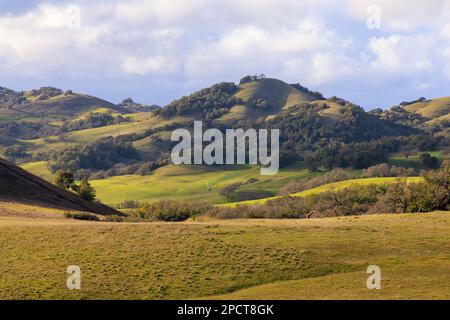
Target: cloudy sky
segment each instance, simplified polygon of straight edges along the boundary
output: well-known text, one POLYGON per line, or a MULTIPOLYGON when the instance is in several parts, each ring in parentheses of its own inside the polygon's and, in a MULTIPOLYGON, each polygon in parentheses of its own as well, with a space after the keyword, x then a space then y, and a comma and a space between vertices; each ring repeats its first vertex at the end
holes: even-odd
POLYGON ((348 99, 369 109, 376 107, 386 107, 423 96, 433 97, 450 95, 450 0, 185 0, 128 0, 18 1, 0 0, 0 85, 17 90, 23 90, 49 85, 91 94, 117 102, 129 96, 140 102, 164 105, 174 99, 193 91, 220 81, 237 81, 244 75, 262 73, 291 83, 297 82, 328 95, 335 95, 348 99))

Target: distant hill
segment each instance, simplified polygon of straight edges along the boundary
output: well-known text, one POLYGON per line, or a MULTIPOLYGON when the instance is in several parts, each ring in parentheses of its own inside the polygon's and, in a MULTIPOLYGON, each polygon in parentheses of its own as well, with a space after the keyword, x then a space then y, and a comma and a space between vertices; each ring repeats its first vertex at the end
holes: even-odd
POLYGON ((107 101, 87 95, 75 93, 69 90, 65 92, 59 89, 51 87, 45 87, 35 90, 16 92, 6 88, 0 87, 0 115, 17 116, 34 116, 38 117, 47 116, 55 116, 72 117, 101 108, 105 108, 121 114, 136 112, 134 110, 125 106, 116 105, 107 101))
POLYGON ((89 212, 104 215, 115 215, 120 213, 109 207, 99 203, 90 203, 80 198, 75 194, 60 188, 0 158, 0 201, 5 200, 28 204, 32 204, 41 205, 45 207, 53 207, 68 210, 73 210, 85 212, 89 212))
POLYGON ((444 137, 449 136, 450 118, 450 97, 445 97, 433 99, 427 99, 422 97, 414 101, 404 102, 387 110, 377 109, 371 111, 370 113, 375 115, 382 119, 387 120, 391 122, 425 130, 426 131, 430 130, 444 137))
POLYGON ((220 117, 220 121, 225 122, 244 120, 255 120, 260 117, 264 118, 278 114, 287 108, 296 105, 320 100, 320 98, 314 96, 305 88, 299 85, 290 85, 278 79, 265 78, 239 84, 235 93, 233 96, 241 102, 230 108, 229 111, 220 117))
POLYGON ((358 169, 386 161, 391 153, 399 152, 401 148, 417 149, 418 141, 429 150, 437 146, 447 146, 447 132, 433 123, 448 120, 450 98, 427 100, 423 98, 386 110, 377 109, 369 113, 359 106, 338 97, 326 97, 299 84, 292 84, 262 76, 245 76, 239 83, 229 82, 218 83, 175 100, 162 108, 138 103, 129 98, 116 105, 101 99, 48 87, 19 93, 0 87, 0 156, 17 163, 47 162, 51 171, 69 167, 75 172, 78 178, 88 176, 93 179, 131 174, 147 174, 170 163, 170 151, 174 144, 170 141, 171 133, 178 128, 192 128, 194 120, 202 120, 205 128, 218 128, 222 131, 229 128, 280 129, 280 153, 283 166, 303 161, 315 169, 350 166, 358 169))
POLYGON ((299 90, 293 86, 277 79, 266 78, 255 81, 239 85, 239 91, 234 95, 237 97, 242 99, 245 103, 250 103, 254 101, 263 100, 270 105, 280 109, 289 107, 298 104, 319 100, 319 99, 299 90))
POLYGON ((126 109, 130 111, 130 113, 135 112, 152 112, 157 110, 161 107, 157 105, 150 105, 142 104, 134 102, 132 98, 126 98, 128 99, 123 100, 118 106, 126 109))
POLYGON ((425 118, 430 120, 435 119, 442 117, 448 116, 450 113, 450 97, 439 98, 430 100, 426 100, 418 102, 404 106, 405 110, 419 114, 425 118))
POLYGON ((426 124, 434 126, 449 126, 450 122, 450 97, 444 97, 428 100, 418 101, 414 103, 403 106, 405 110, 412 113, 418 114, 423 117, 426 122, 426 124))

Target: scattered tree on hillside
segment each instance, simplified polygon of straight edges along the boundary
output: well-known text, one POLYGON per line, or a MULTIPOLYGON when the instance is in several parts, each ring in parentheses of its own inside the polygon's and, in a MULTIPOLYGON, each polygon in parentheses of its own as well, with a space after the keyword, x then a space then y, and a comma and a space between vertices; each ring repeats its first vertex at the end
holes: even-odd
POLYGON ((420 155, 419 162, 422 169, 435 169, 439 168, 440 162, 439 164, 439 159, 430 155, 429 153, 424 153, 420 155))
POLYGON ((87 178, 83 178, 78 188, 78 193, 81 198, 87 201, 92 202, 96 199, 96 192, 94 188, 92 187, 87 178))
POLYGON ((21 145, 12 145, 14 146, 6 147, 4 151, 5 156, 12 158, 24 158, 29 156, 29 155, 26 151, 26 150, 25 146, 21 145))
POLYGON ((242 78, 239 82, 239 84, 243 84, 252 82, 264 79, 266 78, 266 75, 264 74, 260 74, 258 75, 249 75, 242 78))
POLYGON ((428 185, 435 186, 442 190, 441 194, 440 192, 441 197, 436 200, 435 205, 436 209, 440 209, 443 210, 447 209, 450 204, 450 167, 446 166, 437 171, 431 171, 427 172, 424 176, 425 181, 428 185))
POLYGON ((75 184, 76 186, 75 181, 74 174, 69 170, 59 170, 56 172, 55 179, 55 184, 60 187, 68 190, 72 189, 73 191, 75 184))
POLYGON ((418 99, 413 101, 407 102, 409 101, 405 101, 401 103, 400 102, 400 106, 406 106, 417 103, 424 102, 426 101, 426 98, 424 97, 422 97, 418 99))
POLYGON ((296 88, 296 89, 309 95, 319 100, 325 100, 325 97, 320 92, 316 91, 312 91, 308 89, 308 88, 301 85, 297 83, 298 84, 292 84, 290 85, 296 88))
POLYGON ((234 83, 220 83, 214 85, 209 88, 203 89, 190 95, 174 101, 164 108, 156 111, 157 114, 165 118, 176 116, 197 115, 202 116, 207 120, 216 118, 224 114, 232 107, 242 103, 242 100, 235 97, 234 94, 237 92, 238 88, 234 83))
POLYGON ((92 187, 87 178, 82 178, 80 185, 76 185, 74 174, 69 170, 58 170, 55 177, 55 182, 58 186, 67 190, 72 190, 77 193, 83 199, 90 202, 94 201, 96 197, 96 193, 94 188, 92 187))
POLYGON ((377 165, 367 168, 369 169, 363 170, 363 178, 378 177, 395 177, 414 176, 416 175, 416 171, 412 168, 406 168, 394 166, 390 166, 390 165, 385 163, 377 165))

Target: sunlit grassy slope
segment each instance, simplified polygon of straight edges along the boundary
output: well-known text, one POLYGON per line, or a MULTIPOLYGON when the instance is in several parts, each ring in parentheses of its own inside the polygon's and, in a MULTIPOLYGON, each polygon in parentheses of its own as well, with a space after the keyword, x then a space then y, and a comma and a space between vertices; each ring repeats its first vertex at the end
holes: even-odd
POLYGON ((126 122, 114 125, 106 126, 97 128, 81 130, 68 133, 64 135, 63 139, 56 136, 50 136, 43 138, 31 140, 20 140, 19 142, 28 147, 30 153, 36 153, 48 151, 50 149, 55 150, 87 143, 93 142, 101 138, 110 137, 116 137, 121 135, 145 133, 148 130, 155 129, 176 123, 180 124, 191 121, 193 118, 185 117, 175 117, 168 119, 161 119, 150 114, 142 114, 140 113, 135 115, 124 115, 132 120, 131 122, 126 122))
MULTIPOLYGON (((222 168, 205 166, 168 166, 158 169, 150 175, 143 176, 137 175, 118 176, 100 180, 93 180, 92 184, 96 189, 99 200, 110 205, 116 205, 126 200, 153 201, 164 199, 179 199, 205 201, 213 203, 222 203, 226 200, 218 194, 222 188, 233 183, 245 183, 250 179, 256 179, 256 181, 242 186, 241 190, 248 191, 255 190, 271 192, 275 194, 286 184, 293 180, 300 181, 319 175, 297 165, 289 167, 281 169, 277 176, 261 176, 259 167, 248 166, 227 166, 222 168)), ((53 183, 54 178, 45 161, 22 164, 23 168, 53 183)))
POLYGON ((24 104, 19 104, 14 107, 14 115, 19 115, 36 116, 40 117, 44 116, 57 117, 62 117, 72 118, 91 111, 101 109, 109 109, 123 114, 126 110, 109 102, 89 95, 73 93, 71 94, 63 94, 43 99, 40 99, 37 95, 33 95, 30 90, 26 95, 27 100, 24 104))
MULTIPOLYGON (((92 181, 92 185, 96 188, 98 199, 109 205, 116 205, 127 200, 133 200, 153 202, 164 199, 179 200, 205 201, 226 206, 262 204, 277 197, 225 204, 226 199, 218 193, 223 187, 235 183, 244 183, 240 190, 247 191, 265 191, 277 194, 283 186, 292 181, 298 181, 305 180, 319 174, 311 172, 299 166, 293 166, 281 169, 277 176, 260 176, 260 168, 248 166, 217 167, 199 166, 167 166, 157 170, 150 175, 145 176, 135 175, 120 176, 99 180, 92 181), (244 184, 251 179, 257 180, 249 184, 244 184)), ((329 184, 292 195, 295 196, 305 196, 319 193, 333 189, 345 188, 354 185, 381 184, 394 182, 397 178, 369 178, 367 179, 356 179, 329 184)), ((23 168, 53 183, 54 178, 47 166, 45 161, 23 164, 23 168)), ((412 155, 404 166, 413 166, 419 159, 412 155)), ((392 158, 392 163, 397 165, 404 160, 399 157, 392 158)), ((420 178, 409 178, 409 181, 414 182, 420 181, 420 178)), ((145 145, 145 139, 135 146, 145 145)), ((439 152, 431 153, 438 156, 439 152)), ((359 172, 355 172, 356 177, 359 172)))
POLYGON ((54 178, 53 174, 51 172, 48 168, 47 162, 45 161, 41 161, 37 162, 33 162, 25 164, 21 166, 23 169, 28 171, 48 181, 53 182, 54 178))
POLYGON ((212 221, 208 222, 119 224, 79 222, 61 219, 12 219, 0 218, 0 261, 0 299, 192 299, 199 298, 292 299, 437 299, 450 298, 450 216, 447 212, 426 214, 389 215, 303 220, 212 221), (368 265, 379 265, 382 273, 382 290, 370 291, 366 287, 368 265), (81 267, 81 291, 66 289, 67 268, 70 264, 81 267))
POLYGON ((316 99, 279 80, 269 78, 240 85, 240 89, 236 95, 236 97, 240 98, 247 102, 254 100, 262 99, 266 100, 269 104, 278 108, 282 108, 306 102, 314 101, 316 99))
POLYGON ((438 125, 446 123, 450 123, 450 112, 449 114, 436 118, 427 122, 427 124, 432 125, 438 125))
POLYGON ((214 203, 222 203, 226 200, 218 194, 222 188, 233 183, 244 183, 253 178, 259 180, 243 187, 243 189, 267 190, 275 193, 283 186, 293 180, 307 179, 315 175, 308 170, 296 167, 282 169, 279 174, 273 177, 260 175, 260 169, 256 167, 246 166, 218 168, 203 166, 186 166, 182 167, 168 166, 155 171, 152 175, 146 176, 131 175, 92 181, 92 185, 96 188, 98 197, 102 202, 114 205, 126 200, 155 201, 163 199, 185 199, 203 201, 214 203))
MULTIPOLYGON (((248 166, 228 166, 223 168, 203 166, 167 166, 157 170, 150 175, 145 176, 135 175, 120 176, 91 181, 97 192, 98 199, 106 204, 115 205, 127 200, 135 200, 152 202, 165 199, 180 200, 205 201, 226 206, 262 204, 277 197, 233 203, 225 203, 226 199, 219 194, 220 190, 231 184, 238 183, 244 183, 240 190, 247 191, 255 190, 271 192, 276 195, 284 185, 292 181, 299 181, 308 179, 318 174, 298 166, 293 166, 281 169, 277 176, 260 176, 260 168, 248 166), (251 179, 257 179, 253 183, 244 184, 251 179)), ((366 179, 356 179, 329 184, 294 194, 299 197, 315 194, 331 190, 344 188, 354 185, 383 184, 395 182, 397 178, 370 178, 366 179)), ((54 178, 47 166, 46 162, 34 162, 21 166, 25 169, 52 182, 54 178)), ((412 182, 417 182, 422 178, 408 178, 412 182)))
POLYGON ((225 122, 249 119, 256 119, 262 117, 264 118, 281 112, 284 108, 303 103, 313 101, 317 99, 305 93, 300 91, 284 82, 276 79, 267 78, 252 82, 239 85, 239 89, 235 96, 240 99, 246 104, 234 106, 228 113, 220 117, 219 121, 225 122), (259 99, 263 99, 270 105, 274 107, 274 109, 260 110, 250 106, 254 101, 258 101, 259 99))
MULTIPOLYGON (((333 183, 328 184, 315 188, 292 194, 291 196, 298 197, 303 197, 311 195, 318 194, 328 191, 333 190, 337 190, 347 188, 351 186, 361 186, 375 184, 379 185, 393 183, 398 180, 395 178, 367 178, 365 179, 355 179, 349 180, 333 183)), ((270 198, 233 203, 223 204, 220 206, 229 207, 234 207, 238 205, 252 205, 263 204, 271 200, 276 199, 280 197, 272 197, 270 198)), ((407 179, 410 182, 418 182, 423 179, 419 177, 411 177, 407 179)))
MULTIPOLYGON (((102 202, 112 205, 118 204, 126 200, 153 201, 164 199, 177 199, 205 201, 213 203, 224 203, 225 199, 218 193, 225 186, 235 183, 244 183, 251 179, 258 179, 257 182, 242 186, 241 190, 264 190, 276 193, 285 185, 291 181, 305 180, 316 175, 305 169, 294 167, 282 169, 276 177, 261 177, 259 168, 247 166, 233 167, 225 170, 213 167, 197 166, 186 166, 182 167, 168 166, 155 171, 152 175, 146 176, 133 175, 113 177, 101 180, 95 180, 91 182, 96 189, 98 197, 102 202)), ((397 178, 369 178, 365 179, 356 179, 329 184, 294 194, 299 197, 316 194, 334 189, 340 189, 355 185, 383 184, 395 182, 397 178)), ((53 182, 54 178, 45 161, 24 164, 22 168, 47 180, 53 182)), ((234 203, 220 204, 226 206, 262 204, 277 197, 234 203)), ((407 180, 413 182, 419 182, 422 178, 412 177, 407 180)))
POLYGON ((406 106, 405 109, 410 112, 414 112, 419 114, 426 118, 431 119, 435 119, 444 116, 448 115, 450 112, 450 97, 442 97, 444 98, 439 98, 413 104, 406 106))

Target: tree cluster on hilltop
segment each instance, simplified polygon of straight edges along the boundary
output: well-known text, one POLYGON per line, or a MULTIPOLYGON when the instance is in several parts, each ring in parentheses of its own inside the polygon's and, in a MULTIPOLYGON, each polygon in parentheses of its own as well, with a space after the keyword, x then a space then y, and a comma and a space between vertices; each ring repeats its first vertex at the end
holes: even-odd
POLYGON ((197 115, 206 120, 218 118, 225 113, 232 107, 242 102, 239 99, 233 96, 237 92, 238 88, 234 83, 221 83, 212 86, 212 87, 201 90, 193 94, 174 101, 163 109, 156 111, 156 114, 166 118, 177 116, 197 115))

